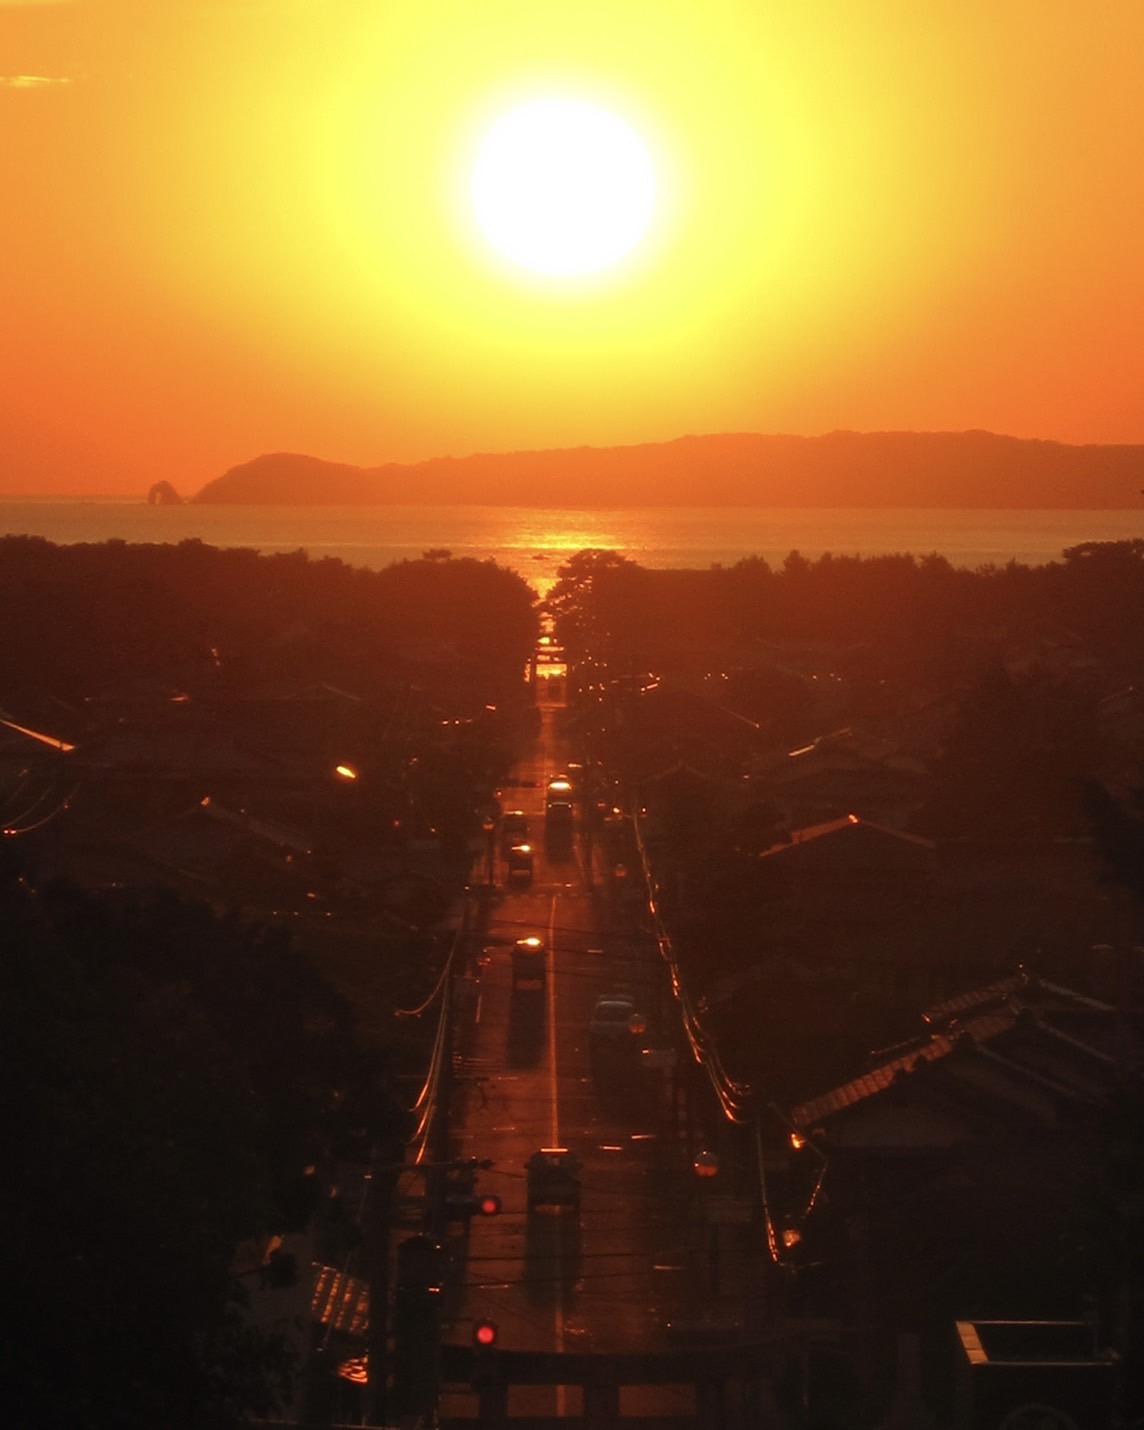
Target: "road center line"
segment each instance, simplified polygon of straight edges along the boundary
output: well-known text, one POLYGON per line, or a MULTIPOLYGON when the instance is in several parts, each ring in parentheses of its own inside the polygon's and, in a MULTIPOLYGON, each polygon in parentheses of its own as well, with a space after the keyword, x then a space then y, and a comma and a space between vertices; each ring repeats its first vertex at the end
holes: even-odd
POLYGON ((548 948, 546 984, 547 991, 548 1052, 550 1108, 550 1146, 559 1146, 558 1076, 557 1065, 555 952, 554 948, 556 924, 557 897, 554 893, 551 900, 547 942, 548 948))
MULTIPOLYGON (((554 893, 551 901, 547 943, 548 949, 546 984, 547 991, 548 1050, 550 1106, 550 1145, 559 1146, 558 1070, 557 1065, 555 947, 557 897, 554 893)), ((556 1291, 554 1306, 554 1334, 555 1348, 559 1353, 565 1350, 564 1290, 561 1269, 563 1264, 562 1225, 557 1223, 556 1291)), ((567 1414, 566 1387, 559 1385, 556 1389, 556 1415, 561 1418, 567 1414)))

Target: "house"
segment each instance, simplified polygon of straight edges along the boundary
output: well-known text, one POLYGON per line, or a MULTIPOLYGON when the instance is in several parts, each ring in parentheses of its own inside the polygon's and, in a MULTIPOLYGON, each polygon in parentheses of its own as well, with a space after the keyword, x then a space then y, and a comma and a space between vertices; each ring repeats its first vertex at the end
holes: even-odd
POLYGON ((827 1068, 839 1075, 869 1049, 907 1036, 919 1005, 947 990, 945 971, 932 954, 925 937, 936 855, 931 842, 851 815, 790 832, 755 855, 721 861, 705 892, 701 924, 681 946, 689 983, 707 1002, 721 1057, 732 1074, 792 1099, 806 1092, 827 1068))
POLYGON ((923 804, 926 766, 914 756, 900 753, 893 741, 846 727, 755 765, 752 782, 780 809, 791 828, 828 821, 853 810, 878 823, 898 829, 907 829, 912 816, 923 804))
POLYGON ((924 898, 934 871, 935 845, 930 841, 852 814, 798 829, 759 852, 755 859, 754 898, 766 910, 767 941, 797 949, 814 963, 830 957, 829 950, 846 945, 861 930, 881 927, 924 898))
POLYGON ((1021 973, 948 1000, 924 1014, 923 1032, 831 1088, 790 1107, 787 1121, 793 1153, 775 1159, 775 1217, 795 1234, 788 1237, 792 1273, 821 1256, 832 1264, 815 1291, 810 1277, 803 1286, 810 1303, 820 1294, 853 1307, 855 1318, 888 1333, 910 1329, 946 1335, 953 1320, 968 1313, 1040 1319, 1077 1315, 1086 1291, 1116 1288, 1116 1226, 1107 1213, 1117 1203, 1117 1164, 1109 1150, 1136 1120, 1123 1101, 1126 1088, 1139 1088, 1144 1054, 1143 1029, 1112 1006, 1074 990, 1021 973))
POLYGON ((753 752, 757 752, 762 738, 759 725, 702 693, 652 680, 630 698, 615 706, 615 738, 624 753, 619 762, 641 780, 678 762, 708 773, 737 779, 753 752))

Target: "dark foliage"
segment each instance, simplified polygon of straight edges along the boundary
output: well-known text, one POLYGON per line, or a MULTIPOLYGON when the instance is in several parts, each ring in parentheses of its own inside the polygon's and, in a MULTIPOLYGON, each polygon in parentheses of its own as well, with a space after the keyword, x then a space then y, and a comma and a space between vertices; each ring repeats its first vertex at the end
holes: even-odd
POLYGON ((337 1090, 365 1076, 345 1007, 281 936, 216 916, 204 907, 168 895, 97 898, 62 885, 37 890, 9 867, 0 872, 0 924, 5 930, 0 976, 0 1044, 5 1048, 4 1147, 5 1292, 20 1314, 9 1318, 2 1354, 6 1421, 23 1426, 67 1427, 228 1425, 250 1412, 268 1413, 291 1371, 284 1342, 255 1330, 243 1313, 246 1294, 236 1274, 235 1249, 249 1238, 295 1229, 309 1214, 299 1188, 304 1166, 318 1159, 337 1090))
POLYGON ((757 558, 706 571, 649 571, 611 552, 581 552, 565 565, 550 598, 562 640, 577 652, 590 643, 595 657, 637 670, 687 664, 697 650, 709 661, 712 651, 742 641, 808 641, 861 646, 863 666, 952 673, 977 667, 976 651, 995 648, 1006 635, 1084 647, 1113 665, 1134 664, 1144 657, 1144 628, 1125 614, 1144 608, 1144 541, 1087 544, 1066 550, 1061 561, 1033 568, 1014 563, 971 570, 956 568, 940 555, 823 556, 811 562, 794 551, 778 572, 757 558))
POLYGON ((1095 720, 1091 695, 1077 684, 1052 679, 1037 671, 1017 680, 998 665, 988 667, 962 700, 956 724, 933 774, 929 803, 919 816, 916 825, 928 835, 999 838, 1086 832, 1083 797, 1085 778, 1095 746, 1095 720))
POLYGON ((1144 902, 1144 787, 1131 790, 1124 799, 1118 799, 1101 783, 1093 781, 1086 786, 1085 796, 1094 836, 1105 874, 1110 881, 1122 887, 1137 901, 1144 902))
POLYGON ((423 669, 427 679, 437 670, 450 689, 471 685, 484 691, 517 680, 536 636, 532 591, 517 575, 490 562, 438 559, 402 562, 378 571, 351 567, 336 559, 310 560, 303 551, 267 556, 245 549, 220 550, 191 539, 176 546, 130 545, 121 541, 59 547, 39 538, 7 537, 0 540, 0 597, 6 615, 0 646, 0 684, 9 699, 22 692, 43 692, 76 701, 124 681, 149 681, 205 691, 260 680, 330 681, 368 696, 400 670, 423 669))

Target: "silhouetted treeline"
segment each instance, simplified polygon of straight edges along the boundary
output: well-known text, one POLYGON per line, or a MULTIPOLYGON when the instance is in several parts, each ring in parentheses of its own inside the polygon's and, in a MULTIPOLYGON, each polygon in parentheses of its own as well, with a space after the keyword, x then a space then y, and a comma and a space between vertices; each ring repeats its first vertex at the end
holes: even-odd
POLYGON ((436 676, 447 689, 488 689, 517 680, 536 636, 532 591, 517 575, 492 563, 468 559, 406 561, 378 571, 352 567, 336 559, 311 560, 303 551, 265 556, 246 549, 222 550, 192 539, 173 546, 124 544, 56 546, 40 538, 10 536, 0 540, 0 600, 5 615, 0 643, 0 686, 8 697, 32 689, 75 700, 121 681, 159 681, 186 688, 189 684, 288 679, 335 683, 366 696, 396 675, 413 674, 424 684, 436 676))
POLYGON ((227 1426, 249 1411, 269 1412, 291 1361, 285 1342, 255 1330, 242 1312, 268 1234, 300 1230, 313 1214, 320 1184, 314 1173, 339 1133, 338 1111, 360 1087, 375 1087, 374 1135, 402 1125, 380 1073, 358 1049, 348 1008, 281 933, 216 915, 205 906, 169 894, 95 895, 61 884, 36 889, 5 858, 0 868, 0 920, 5 932, 0 965, 0 1042, 6 1050, 3 1123, 6 1292, 16 1308, 1 1349, 6 1423, 32 1426, 227 1426))
POLYGON ((565 645, 604 656, 616 669, 707 668, 713 651, 723 651, 742 641, 800 641, 862 646, 883 661, 906 659, 947 671, 960 652, 978 669, 980 652, 1013 633, 1086 647, 1106 663, 1133 665, 1144 656, 1144 624, 1136 616, 1144 607, 1144 541, 1089 543, 1068 549, 1061 561, 1032 567, 1016 563, 962 570, 940 555, 824 556, 812 561, 793 551, 778 570, 759 557, 708 570, 651 571, 612 552, 584 551, 566 563, 550 597, 565 645))

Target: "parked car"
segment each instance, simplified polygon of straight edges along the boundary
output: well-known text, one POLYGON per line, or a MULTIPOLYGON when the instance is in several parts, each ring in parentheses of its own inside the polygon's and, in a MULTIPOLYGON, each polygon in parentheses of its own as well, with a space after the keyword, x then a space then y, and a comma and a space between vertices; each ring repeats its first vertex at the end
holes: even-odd
POLYGON ((538 992, 544 990, 546 977, 545 971, 546 951, 543 940, 536 935, 518 938, 512 949, 512 992, 527 991, 538 992))

